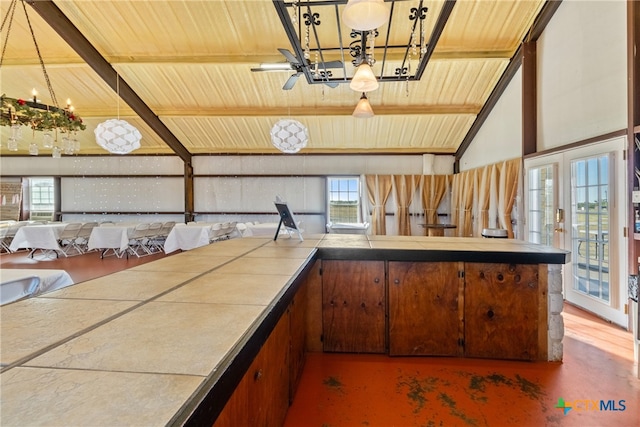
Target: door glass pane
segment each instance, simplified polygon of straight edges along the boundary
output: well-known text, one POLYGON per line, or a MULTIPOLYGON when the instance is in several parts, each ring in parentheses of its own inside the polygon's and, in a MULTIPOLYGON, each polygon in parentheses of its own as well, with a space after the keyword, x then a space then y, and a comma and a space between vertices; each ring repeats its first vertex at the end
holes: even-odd
POLYGON ((609 268, 609 211, 608 207, 609 181, 609 158, 607 154, 596 157, 572 161, 571 166, 572 247, 575 258, 572 263, 574 284, 575 290, 608 303, 610 299, 609 268))
POLYGON ((529 170, 528 177, 528 204, 529 208, 528 217, 528 240, 532 242, 553 246, 554 230, 554 191, 553 186, 554 178, 553 165, 548 165, 538 168, 533 168, 529 170))

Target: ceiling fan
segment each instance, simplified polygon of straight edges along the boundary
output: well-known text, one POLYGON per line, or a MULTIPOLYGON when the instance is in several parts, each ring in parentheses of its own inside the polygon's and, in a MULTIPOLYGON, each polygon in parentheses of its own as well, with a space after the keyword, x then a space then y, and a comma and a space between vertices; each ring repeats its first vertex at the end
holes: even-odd
MULTIPOLYGON (((285 83, 282 89, 287 90, 292 89, 300 75, 303 74, 304 67, 313 67, 310 71, 323 77, 330 76, 329 68, 342 68, 344 64, 340 61, 330 61, 322 63, 310 63, 307 61, 303 62, 298 60, 289 50, 282 48, 278 48, 278 51, 286 58, 287 62, 275 63, 262 63, 258 68, 251 68, 251 72, 276 71, 295 71, 285 83)), ((330 87, 334 88, 338 86, 338 82, 323 82, 330 87)))

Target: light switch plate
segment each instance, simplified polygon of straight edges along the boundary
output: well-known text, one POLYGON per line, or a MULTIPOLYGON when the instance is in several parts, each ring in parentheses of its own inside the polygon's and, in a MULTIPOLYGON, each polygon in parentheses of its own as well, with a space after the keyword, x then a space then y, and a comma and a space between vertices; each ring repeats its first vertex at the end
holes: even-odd
POLYGON ((632 203, 640 203, 640 191, 632 191, 632 203))

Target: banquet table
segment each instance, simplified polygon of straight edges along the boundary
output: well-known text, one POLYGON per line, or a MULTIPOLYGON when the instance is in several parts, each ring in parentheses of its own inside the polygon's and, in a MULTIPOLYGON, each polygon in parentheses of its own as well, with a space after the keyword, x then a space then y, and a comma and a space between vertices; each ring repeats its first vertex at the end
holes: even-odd
POLYGON ((49 269, 2 269, 0 272, 0 298, 1 304, 5 304, 27 296, 35 296, 72 285, 75 283, 70 275, 65 270, 49 269), (15 290, 5 290, 2 286, 3 284, 31 277, 35 277, 39 278, 39 286, 29 294, 20 293, 16 295, 15 290))
MULTIPOLYGON (((247 228, 248 232, 245 234, 248 236, 275 236, 276 231, 278 228, 278 221, 273 223, 266 223, 252 224, 254 225, 247 224, 247 228)), ((286 228, 283 223, 280 229, 280 233, 286 233, 286 228)))
POLYGON ((88 250, 98 249, 102 249, 102 257, 110 250, 113 250, 116 255, 119 255, 127 249, 131 234, 135 228, 136 224, 128 224, 126 225, 104 225, 93 228, 88 241, 88 250))
POLYGON ((208 245, 210 242, 211 224, 200 225, 195 224, 191 225, 177 225, 173 227, 166 239, 164 245, 164 252, 168 254, 179 249, 184 250, 189 250, 208 245))
POLYGON ((15 251, 26 248, 31 249, 30 257, 32 257, 35 251, 39 250, 46 251, 57 251, 61 251, 58 241, 59 234, 65 229, 66 223, 56 223, 50 224, 26 225, 19 228, 9 247, 11 251, 15 251))

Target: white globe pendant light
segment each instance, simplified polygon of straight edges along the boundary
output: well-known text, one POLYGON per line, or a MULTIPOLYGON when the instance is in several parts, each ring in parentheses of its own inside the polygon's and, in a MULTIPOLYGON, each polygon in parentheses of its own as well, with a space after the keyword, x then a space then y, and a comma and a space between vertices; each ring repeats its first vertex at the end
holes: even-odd
POLYGON ((303 124, 295 120, 289 119, 282 119, 275 123, 270 132, 272 144, 280 151, 291 154, 296 153, 306 146, 308 141, 308 130, 303 124))
POLYGON ((140 146, 141 135, 137 128, 123 120, 117 119, 111 119, 99 124, 94 131, 97 144, 111 153, 116 154, 127 154, 141 147, 140 146))

